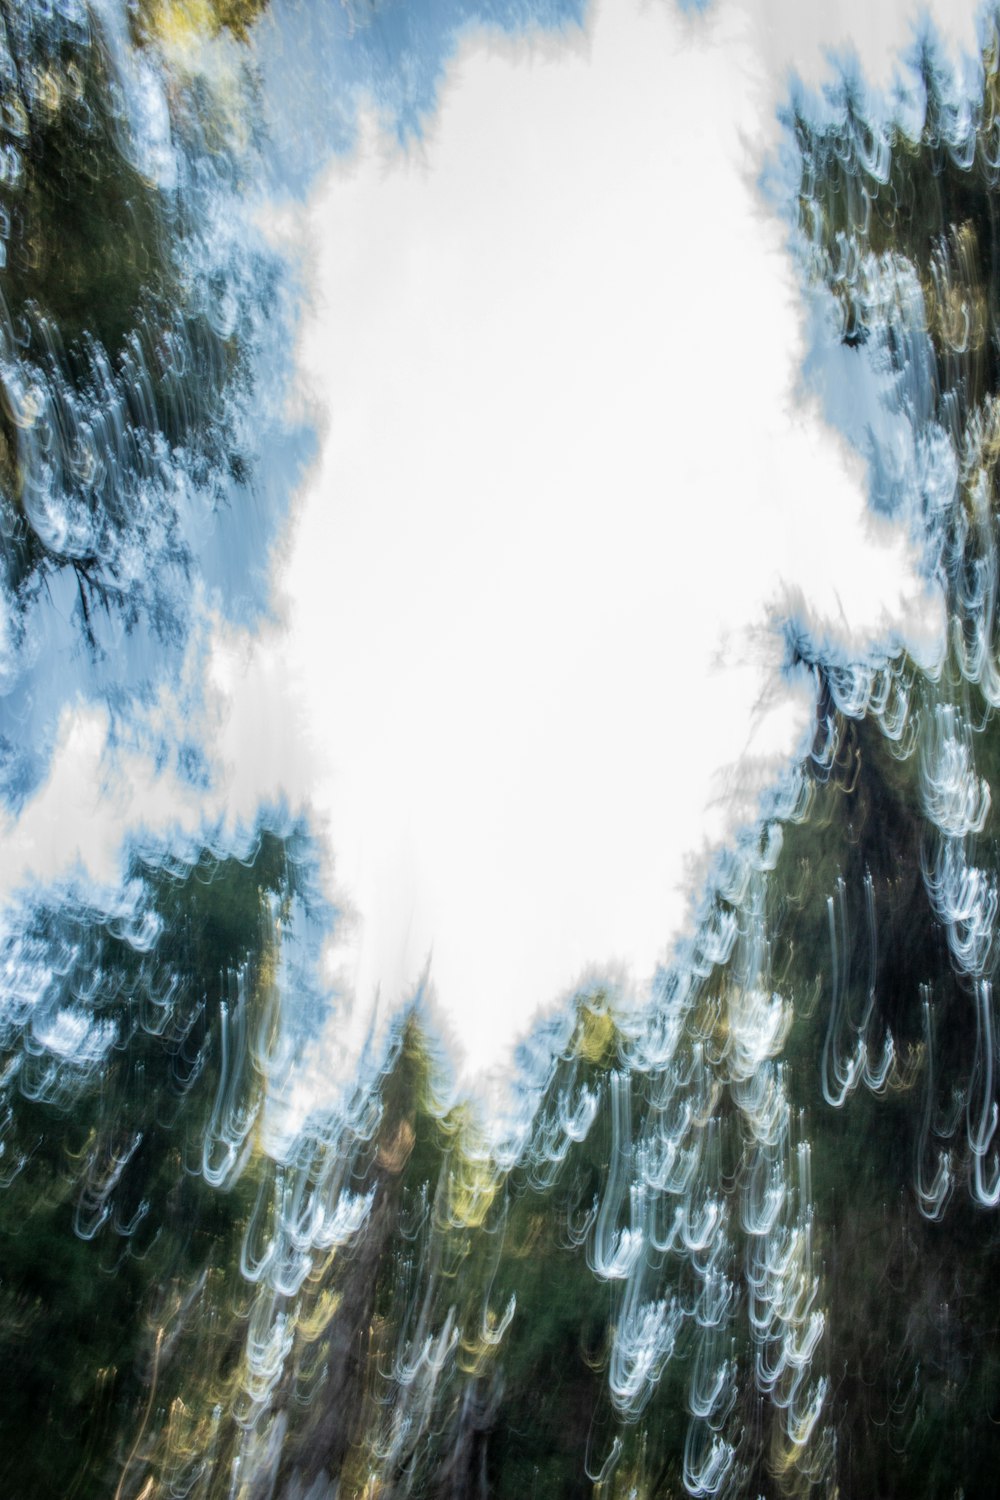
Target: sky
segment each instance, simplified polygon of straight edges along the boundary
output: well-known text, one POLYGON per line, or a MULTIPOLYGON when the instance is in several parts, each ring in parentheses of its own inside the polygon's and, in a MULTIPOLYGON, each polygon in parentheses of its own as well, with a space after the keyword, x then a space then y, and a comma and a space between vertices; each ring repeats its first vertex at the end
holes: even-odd
POLYGON ((337 881, 363 915, 344 952, 345 972, 363 1007, 378 990, 389 1009, 426 977, 444 1027, 457 1037, 469 1074, 494 1065, 540 1007, 601 976, 639 993, 684 927, 711 849, 748 813, 747 795, 800 747, 812 714, 805 683, 774 697, 780 638, 762 627, 804 598, 817 628, 851 636, 933 628, 935 603, 924 598, 900 536, 874 529, 866 512, 863 468, 795 386, 804 349, 803 313, 781 223, 767 213, 754 183, 771 133, 761 110, 772 83, 783 15, 724 7, 702 24, 671 9, 606 0, 585 35, 566 46, 469 38, 450 71, 440 110, 421 149, 404 154, 371 120, 353 160, 336 166, 315 195, 305 224, 316 302, 302 333, 301 365, 329 423, 282 583, 288 595, 293 659, 307 721, 328 753, 314 798, 329 821, 337 881))
MULTIPOLYGON (((421 987, 466 1080, 506 1067, 518 1035, 580 984, 604 980, 638 996, 689 921, 714 848, 731 836, 809 732, 808 684, 779 682, 780 619, 801 610, 817 634, 861 651, 871 639, 905 639, 933 657, 941 603, 921 585, 905 535, 867 510, 863 461, 823 419, 823 390, 800 382, 811 326, 782 220, 757 187, 793 67, 812 88, 830 74, 826 50, 854 38, 866 73, 883 86, 912 31, 907 8, 895 5, 716 4, 704 16, 627 0, 603 0, 582 32, 513 40, 471 31, 458 50, 422 139, 403 146, 367 100, 357 148, 334 162, 303 205, 273 204, 267 213, 280 243, 300 256, 305 293, 292 404, 316 421, 321 443, 273 566, 277 621, 253 634, 218 625, 211 660, 204 742, 221 769, 211 793, 195 795, 135 756, 108 762, 104 710, 78 705, 66 712, 50 779, 8 832, 3 890, 81 859, 99 879, 111 878, 124 831, 220 816, 251 818, 261 798, 306 811, 321 835, 328 888, 345 914, 328 956, 329 977, 354 1019, 337 1014, 338 1056, 351 1056, 376 1002, 384 1019, 421 987)), ((974 45, 973 8, 951 2, 934 8, 961 48, 974 45)))

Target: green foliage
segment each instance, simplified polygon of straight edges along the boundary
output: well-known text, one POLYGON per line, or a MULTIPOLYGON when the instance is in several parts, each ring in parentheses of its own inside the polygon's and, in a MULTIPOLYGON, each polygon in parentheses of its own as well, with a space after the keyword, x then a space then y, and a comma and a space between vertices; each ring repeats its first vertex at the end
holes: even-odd
POLYGON ((104 919, 78 906, 41 908, 23 942, 49 962, 36 971, 42 1019, 89 996, 88 1019, 115 1027, 115 1042, 106 1055, 88 1069, 44 1049, 45 1026, 30 1026, 5 1048, 5 1161, 19 1164, 0 1196, 0 1235, 5 1246, 0 1290, 0 1364, 4 1386, 0 1412, 0 1489, 12 1495, 110 1496, 149 1406, 191 1379, 178 1357, 186 1324, 205 1312, 205 1288, 228 1289, 222 1305, 239 1292, 239 1247, 256 1189, 253 1172, 241 1177, 237 1168, 217 1187, 205 1178, 202 1153, 218 1122, 220 1095, 236 1101, 222 1128, 254 1116, 262 1100, 267 1052, 274 1027, 272 898, 282 901, 292 890, 281 841, 266 834, 251 864, 204 856, 182 879, 137 865, 146 922, 166 924, 160 943, 136 946, 120 920, 104 919), (239 1025, 256 1032, 264 1050, 229 1051, 230 1079, 222 1072, 222 1029, 239 1025))
MULTIPOLYGON (((249 464, 228 428, 226 400, 249 379, 248 340, 253 317, 235 267, 217 260, 209 277, 206 263, 204 197, 225 188, 237 158, 237 131, 207 126, 221 117, 196 79, 163 77, 162 106, 170 112, 163 180, 143 154, 149 148, 132 116, 138 107, 127 73, 137 67, 124 38, 109 39, 97 10, 63 20, 33 7, 0 0, 0 38, 8 50, 0 78, 4 168, 0 182, 0 528, 7 589, 23 606, 49 567, 73 567, 79 587, 84 638, 93 646, 92 611, 116 605, 128 625, 141 605, 129 552, 153 536, 178 566, 185 562, 163 473, 166 456, 185 461, 209 490, 249 481, 249 464), (230 309, 221 321, 214 306, 221 299, 230 309)), ((262 270, 257 292, 268 295, 262 270)))

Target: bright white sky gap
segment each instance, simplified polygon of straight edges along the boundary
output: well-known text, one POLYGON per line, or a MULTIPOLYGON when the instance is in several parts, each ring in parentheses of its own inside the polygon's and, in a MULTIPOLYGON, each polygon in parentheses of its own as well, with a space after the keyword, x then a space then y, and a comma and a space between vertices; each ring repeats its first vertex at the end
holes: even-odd
MULTIPOLYGON (((385 1012, 409 996, 428 963, 439 1015, 471 1074, 497 1065, 537 1011, 595 972, 612 971, 641 986, 684 925, 693 891, 687 863, 731 829, 732 809, 717 802, 731 766, 795 752, 811 708, 800 699, 755 716, 772 666, 749 636, 791 589, 803 592, 816 618, 859 639, 893 629, 918 640, 939 626, 938 605, 922 596, 901 538, 874 530, 865 512, 862 466, 793 394, 803 348, 796 276, 752 187, 791 63, 814 82, 824 75, 821 43, 856 38, 865 68, 883 81, 910 32, 901 8, 860 3, 825 9, 823 37, 802 4, 724 5, 693 25, 669 6, 605 0, 583 39, 500 45, 470 38, 453 67, 425 145, 405 157, 370 125, 356 159, 334 168, 288 233, 308 241, 315 303, 302 331, 301 378, 329 425, 276 579, 287 625, 258 642, 220 640, 216 666, 222 707, 215 743, 230 771, 222 796, 234 816, 283 789, 294 806, 308 805, 328 833, 334 888, 359 917, 331 960, 362 1028, 377 989, 385 1012)), ((128 824, 193 818, 204 808, 134 765, 109 799, 99 788, 100 715, 70 721, 50 782, 11 835, 6 888, 28 867, 49 875, 79 852, 99 871, 128 824)), ((974 44, 970 7, 948 5, 961 45, 974 44)))
POLYGON ((811 707, 788 702, 767 724, 753 721, 767 669, 745 634, 793 584, 820 616, 871 634, 919 606, 899 541, 873 535, 865 517, 860 472, 814 414, 792 409, 800 343, 794 276, 748 182, 757 167, 740 133, 760 136, 764 75, 747 18, 730 8, 704 27, 687 25, 672 8, 609 0, 579 46, 467 44, 455 65, 426 148, 406 158, 370 134, 354 162, 331 172, 308 214, 318 303, 303 337, 302 365, 331 422, 283 584, 291 601, 292 652, 309 721, 326 756, 316 802, 329 815, 338 881, 359 907, 364 926, 346 961, 363 1009, 378 987, 391 1007, 412 990, 428 962, 434 994, 473 1071, 490 1066, 533 1014, 593 971, 623 972, 642 985, 684 924, 691 892, 684 862, 726 831, 720 772, 752 753, 793 752, 811 707))

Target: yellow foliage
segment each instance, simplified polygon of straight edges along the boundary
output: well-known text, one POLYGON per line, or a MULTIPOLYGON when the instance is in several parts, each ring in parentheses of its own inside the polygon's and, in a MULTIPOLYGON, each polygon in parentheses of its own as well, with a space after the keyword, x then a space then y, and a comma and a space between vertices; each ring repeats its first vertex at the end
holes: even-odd
POLYGON ((580 1001, 578 1025, 574 1041, 574 1050, 581 1059, 595 1065, 606 1065, 612 1061, 617 1042, 617 1029, 612 1015, 602 995, 580 1001))
POLYGON ((499 1183, 499 1177, 495 1166, 489 1158, 461 1155, 456 1166, 448 1175, 447 1218, 454 1228, 478 1229, 482 1226, 495 1198, 499 1183))
POLYGON ((142 29, 145 34, 168 46, 184 45, 204 37, 215 37, 224 28, 240 40, 245 40, 258 16, 266 6, 268 0, 143 0, 141 7, 142 29))

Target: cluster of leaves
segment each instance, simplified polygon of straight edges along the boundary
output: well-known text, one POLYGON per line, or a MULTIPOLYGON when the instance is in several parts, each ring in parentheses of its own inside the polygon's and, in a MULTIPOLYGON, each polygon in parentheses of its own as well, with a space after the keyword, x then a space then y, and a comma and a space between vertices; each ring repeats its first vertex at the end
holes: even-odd
POLYGON ((4 1015, 0 1234, 5 1248, 0 1283, 0 1488, 10 1495, 113 1495, 157 1402, 164 1403, 191 1378, 183 1359, 185 1333, 194 1319, 213 1329, 224 1359, 233 1357, 241 1240, 260 1170, 255 1143, 267 1058, 278 1019, 274 983, 276 918, 294 891, 296 875, 280 838, 264 834, 250 863, 204 855, 183 874, 138 864, 132 875, 139 916, 104 917, 73 901, 39 906, 27 931, 9 942, 3 959, 8 980, 19 974, 19 999, 4 1015), (218 1134, 221 1097, 245 1136, 246 1167, 217 1184, 205 1172, 206 1148, 218 1134), (71 1016, 101 1045, 71 1047, 58 1038, 71 1016), (223 1032, 240 1026, 253 1044, 226 1052, 223 1032))
POLYGON ((214 36, 224 31, 241 41, 246 41, 255 22, 267 6, 269 0, 134 0, 130 18, 136 40, 145 44, 187 36, 214 36))
MULTIPOLYGON (((811 1143, 818 1249, 824 1269, 823 1294, 828 1315, 824 1360, 831 1377, 831 1419, 838 1435, 829 1493, 947 1496, 980 1493, 1000 1459, 1000 1331, 990 1291, 1000 1271, 1000 1223, 972 1195, 973 1156, 962 1141, 976 1083, 975 983, 957 968, 925 883, 932 832, 922 811, 916 747, 905 757, 870 716, 848 717, 833 709, 828 694, 824 742, 832 728, 839 746, 831 766, 817 777, 810 818, 786 829, 782 858, 771 880, 769 899, 775 968, 798 1002, 784 1055, 794 1099, 811 1143), (926 1192, 941 1154, 949 1161, 953 1180, 939 1202, 926 1192), (844 988, 838 1003, 832 995, 831 971, 839 964, 844 988)), ((905 663, 914 725, 932 719, 940 685, 905 663)), ((1000 874, 994 815, 977 846, 977 864, 1000 874)), ((986 712, 980 740, 984 753, 996 736, 986 712)))
MULTIPOLYGON (((204 195, 223 190, 236 165, 232 142, 204 135, 211 112, 197 100, 198 83, 178 77, 167 90, 155 78, 159 7, 134 20, 135 45, 111 36, 99 12, 85 4, 54 8, 0 3, 0 419, 0 522, 7 589, 23 602, 52 568, 73 568, 79 585, 83 629, 92 638, 89 615, 95 603, 133 617, 138 601, 134 554, 142 548, 183 563, 184 540, 165 514, 172 501, 163 466, 183 450, 192 475, 218 488, 249 483, 247 457, 226 416, 227 395, 249 379, 248 339, 253 315, 239 273, 224 263, 209 269, 201 242, 204 195), (152 142, 143 138, 142 90, 159 86, 170 112, 152 142), (221 319, 213 305, 218 296, 235 300, 233 311, 221 319)), ((228 26, 243 34, 252 17, 246 7, 206 7, 205 30, 228 26)))
MULTIPOLYGON (((488 1151, 467 1111, 436 1104, 433 1059, 412 1015, 400 1029, 383 1077, 354 1120, 299 1163, 308 1187, 339 1161, 341 1190, 372 1199, 364 1224, 342 1242, 311 1255, 305 1280, 277 1292, 242 1276, 257 1224, 280 1212, 295 1163, 280 1167, 254 1149, 223 1190, 210 1185, 202 1165, 220 1094, 222 1007, 233 1002, 232 974, 253 973, 243 991, 257 1045, 248 1051, 235 1114, 251 1119, 276 1018, 268 974, 273 900, 286 903, 294 877, 279 841, 266 838, 251 865, 202 859, 183 879, 146 869, 146 921, 163 927, 149 952, 119 923, 41 909, 31 936, 60 1000, 86 991, 94 1018, 115 1020, 115 1047, 88 1080, 19 1090, 9 1062, 7 1159, 20 1164, 0 1200, 10 1252, 4 1273, 5 1485, 13 1493, 248 1495, 328 1493, 467 1497, 681 1495, 696 1329, 683 1334, 637 1420, 613 1408, 607 1387, 618 1302, 587 1262, 587 1225, 607 1191, 616 1145, 607 1107, 615 1079, 632 1070, 632 1136, 640 1137, 657 1088, 656 1074, 635 1070, 630 1043, 599 994, 582 1000, 537 1104, 530 1137, 512 1162, 488 1151), (274 1440, 268 1465, 239 1467, 245 1447, 248 1352, 260 1305, 288 1336, 261 1424, 274 1440), (592 1126, 562 1141, 555 1124, 583 1096, 598 1104, 592 1126), (45 1441, 19 1442, 16 1434, 43 1412, 45 1441), (99 1198, 104 1219, 90 1237, 99 1198)), ((732 1352, 744 1375, 737 1400, 746 1461, 728 1493, 975 1494, 995 1470, 1000 1361, 988 1300, 998 1243, 993 1221, 959 1192, 938 1220, 921 1214, 912 1182, 929 1087, 920 987, 932 987, 941 1078, 968 1074, 968 999, 924 891, 916 756, 898 758, 874 722, 839 711, 827 702, 819 743, 838 750, 815 764, 809 816, 786 826, 782 854, 767 886, 775 972, 796 1005, 781 1057, 814 1162, 815 1229, 822 1271, 835 1464, 811 1481, 776 1471, 753 1382, 745 1324, 732 1352), (829 907, 842 883, 851 925, 863 933, 866 881, 873 890, 878 932, 874 1010, 867 1014, 873 960, 863 937, 844 949, 846 1030, 864 1020, 873 1062, 888 1028, 896 1060, 873 1086, 861 1078, 837 1108, 822 1097, 833 1028, 829 907)), ((732 974, 726 961, 707 973, 676 1058, 707 1041, 724 1048, 724 995, 732 974)), ((719 1193, 736 1204, 754 1162, 722 1095, 714 1107, 736 1150, 719 1163, 719 1193)), ((904 665, 918 698, 923 678, 904 665)))

